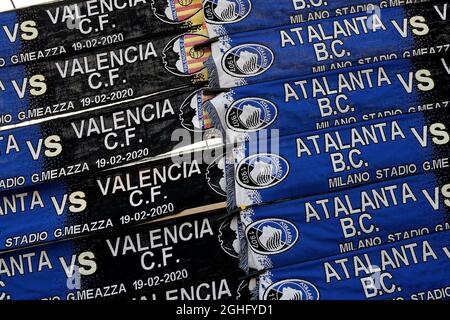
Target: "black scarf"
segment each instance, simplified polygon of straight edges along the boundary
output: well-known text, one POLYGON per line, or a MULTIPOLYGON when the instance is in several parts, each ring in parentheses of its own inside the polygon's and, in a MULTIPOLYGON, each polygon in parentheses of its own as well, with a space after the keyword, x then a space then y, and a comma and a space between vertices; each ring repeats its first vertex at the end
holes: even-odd
POLYGON ((229 251, 229 247, 237 239, 232 217, 228 217, 227 211, 222 210, 165 222, 157 225, 149 224, 105 236, 82 238, 14 252, 9 254, 0 255, 3 267, 0 276, 11 299, 38 299, 57 296, 61 299, 89 299, 130 298, 155 300, 180 300, 199 299, 212 300, 236 298, 242 274, 238 268, 237 251, 229 251), (31 256, 32 267, 22 274, 18 274, 16 268, 11 265, 12 260, 25 262, 26 256, 31 256), (44 260, 49 263, 43 265, 44 260))
POLYGON ((174 159, 165 159, 158 161, 140 163, 99 173, 85 178, 74 176, 68 176, 63 179, 27 188, 22 188, 9 193, 3 193, 0 198, 2 200, 0 220, 1 230, 0 236, 1 240, 0 249, 5 250, 61 239, 79 237, 85 235, 114 230, 176 214, 188 209, 193 212, 205 211, 211 205, 224 202, 226 198, 224 190, 224 165, 220 150, 210 150, 190 154, 191 160, 178 161, 174 159), (205 159, 218 159, 212 162, 206 162, 205 159))
POLYGON ((84 110, 97 106, 103 106, 147 95, 159 93, 166 90, 175 90, 193 84, 202 83, 207 80, 207 72, 202 64, 210 55, 210 49, 193 49, 194 44, 207 40, 205 27, 199 27, 181 35, 166 35, 161 37, 137 41, 132 44, 117 44, 108 48, 95 49, 91 52, 49 61, 33 62, 22 65, 3 68, 0 74, 0 97, 1 113, 0 117, 1 127, 17 123, 60 115, 66 113, 84 110))
MULTIPOLYGON (((32 180, 33 175, 54 170, 66 169, 75 165, 86 167, 83 174, 92 174, 98 171, 169 152, 183 144, 177 136, 171 137, 177 128, 191 138, 191 144, 203 138, 202 131, 208 120, 202 109, 202 89, 190 86, 148 97, 138 98, 134 100, 68 117, 63 117, 11 130, 0 132, 2 139, 2 148, 0 159, 3 168, 0 173, 0 180, 23 176, 23 182, 16 186, 22 186, 34 184, 32 180)), ((11 189, 3 184, 0 190, 11 189)), ((51 180, 59 178, 55 175, 51 180)))
POLYGON ((76 1, 71 0, 50 4, 30 7, 0 14, 0 66, 5 66, 25 63, 77 53, 121 43, 133 41, 146 37, 175 34, 181 34, 191 27, 203 24, 203 14, 200 0, 179 1, 169 0, 136 0, 76 1))

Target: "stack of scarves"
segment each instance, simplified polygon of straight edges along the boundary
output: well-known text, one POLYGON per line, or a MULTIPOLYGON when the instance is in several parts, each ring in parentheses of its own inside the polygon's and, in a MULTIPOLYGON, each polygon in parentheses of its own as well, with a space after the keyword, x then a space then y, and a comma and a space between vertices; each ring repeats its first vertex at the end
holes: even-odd
POLYGON ((207 64, 213 92, 220 93, 204 104, 214 127, 220 131, 226 144, 225 175, 228 210, 238 216, 239 259, 241 268, 248 273, 246 291, 256 299, 264 300, 375 299, 448 299, 450 257, 449 253, 450 237, 450 119, 448 115, 450 96, 447 88, 450 77, 450 28, 447 1, 410 2, 390 7, 385 2, 353 1, 314 2, 302 1, 260 1, 204 0, 205 14, 212 45, 212 55, 207 64))
POLYGON ((69 300, 102 299, 189 300, 228 300, 240 296, 243 272, 239 267, 239 248, 236 217, 228 216, 224 178, 225 162, 221 148, 191 148, 195 144, 215 135, 208 115, 203 111, 202 103, 213 97, 203 92, 209 81, 205 63, 212 53, 209 47, 197 47, 208 41, 201 0, 129 1, 76 1, 38 6, 0 14, 0 161, 2 165, 0 172, 0 300, 35 299, 69 300))

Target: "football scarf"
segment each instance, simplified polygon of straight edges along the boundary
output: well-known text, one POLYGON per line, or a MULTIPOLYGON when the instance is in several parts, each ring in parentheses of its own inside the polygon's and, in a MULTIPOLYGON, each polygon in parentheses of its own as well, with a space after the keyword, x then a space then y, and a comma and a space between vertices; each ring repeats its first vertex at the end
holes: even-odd
POLYGON ((212 205, 218 204, 225 206, 223 161, 218 150, 209 150, 190 154, 191 160, 180 162, 169 159, 140 163, 103 172, 83 178, 69 176, 59 180, 0 194, 0 250, 7 250, 62 239, 78 237, 101 232, 105 232, 158 219, 188 210, 195 212, 204 211, 212 205), (216 157, 217 161, 205 162, 209 157, 216 157))
MULTIPOLYGON (((258 0, 203 0, 205 18, 208 28, 209 33, 211 37, 221 36, 240 32, 251 31, 307 22, 362 12, 379 12, 387 8, 395 6, 407 6, 416 2, 412 1, 405 1, 401 2, 389 1, 350 0, 344 1, 331 1, 283 0, 274 1, 258 0)), ((439 1, 429 1, 434 4, 441 2, 439 1)))
POLYGON ((205 108, 212 120, 215 127, 221 130, 229 144, 257 137, 259 132, 277 130, 280 136, 334 127, 412 112, 423 112, 448 108, 450 97, 447 87, 450 80, 450 60, 448 56, 438 58, 429 56, 412 59, 405 59, 349 68, 344 70, 327 72, 321 75, 314 75, 233 88, 219 95, 205 104, 205 108))
POLYGON ((82 52, 125 42, 135 41, 145 37, 182 33, 194 26, 201 25, 204 21, 201 0, 180 1, 176 0, 110 0, 76 1, 72 0, 50 4, 30 7, 0 14, 0 67, 33 62, 39 60, 54 58, 59 56, 82 52))
POLYGON ((450 240, 450 232, 430 235, 407 241, 399 242, 354 253, 350 253, 319 260, 272 270, 262 275, 258 279, 257 291, 259 300, 382 300, 387 299, 410 300, 450 300, 449 288, 450 284, 448 273, 450 266, 449 244, 450 240))
POLYGON ((370 121, 343 127, 338 130, 330 129, 283 137, 279 139, 249 141, 233 150, 233 159, 227 159, 227 191, 230 210, 286 199, 298 198, 342 190, 360 185, 390 180, 395 178, 435 171, 448 170, 449 162, 449 134, 448 129, 450 125, 448 111, 427 115, 411 114, 394 117, 383 120, 370 121))
POLYGON ((49 117, 99 106, 157 93, 169 89, 173 90, 207 80, 207 72, 203 64, 210 54, 210 48, 193 49, 193 46, 207 40, 205 27, 199 27, 181 35, 172 35, 135 42, 131 44, 122 44, 56 60, 37 62, 3 68, 0 74, 0 126, 4 126, 36 119, 49 117))
POLYGON ((273 80, 295 77, 383 61, 448 51, 450 43, 450 26, 447 20, 448 3, 434 5, 427 3, 387 9, 378 14, 370 13, 362 13, 327 19, 322 21, 230 35, 218 38, 212 45, 212 57, 208 63, 209 72, 212 85, 227 88, 273 80))
POLYGON ((450 231, 450 174, 445 176, 437 177, 431 174, 413 176, 386 182, 377 183, 340 192, 321 195, 252 208, 242 211, 240 217, 245 229, 245 245, 241 254, 241 266, 259 270, 275 268, 324 258, 367 248, 410 239, 437 232, 450 231))
POLYGON ((222 243, 231 244, 236 241, 236 234, 230 227, 230 219, 223 210, 178 219, 157 224, 147 224, 118 233, 102 236, 88 237, 35 247, 0 255, 0 274, 1 292, 11 300, 26 299, 41 299, 76 300, 120 298, 125 299, 172 300, 212 300, 236 298, 239 277, 238 259, 224 248, 222 243))
MULTIPOLYGON (((23 181, 19 186, 33 184, 33 176, 43 175, 47 172, 66 170, 70 167, 79 166, 84 168, 83 174, 92 174, 98 171, 170 152, 181 143, 171 135, 178 129, 183 130, 191 135, 192 139, 202 140, 203 136, 199 134, 208 123, 208 117, 202 113, 202 90, 194 87, 186 87, 181 89, 145 98, 139 98, 107 107, 97 109, 72 116, 66 116, 10 130, 0 131, 1 152, 0 157, 2 168, 0 175, 0 181, 19 178, 23 181)), ((1 185, 0 190, 8 189, 8 185, 1 185)))

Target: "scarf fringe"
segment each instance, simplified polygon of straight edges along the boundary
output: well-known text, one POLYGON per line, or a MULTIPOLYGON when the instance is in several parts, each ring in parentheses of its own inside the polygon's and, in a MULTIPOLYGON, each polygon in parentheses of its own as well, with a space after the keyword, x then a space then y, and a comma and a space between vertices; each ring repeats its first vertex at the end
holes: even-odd
POLYGON ((212 88, 216 88, 220 87, 219 77, 218 75, 218 71, 215 64, 214 60, 212 56, 211 56, 204 62, 204 66, 207 68, 208 72, 209 82, 209 86, 212 88))
POLYGON ((227 196, 227 207, 230 212, 236 209, 237 205, 236 204, 236 196, 234 172, 234 164, 229 164, 227 163, 225 167, 226 188, 227 196))
POLYGON ((247 240, 245 236, 245 232, 244 227, 242 222, 239 217, 239 219, 238 230, 240 247, 239 258, 239 267, 247 273, 249 272, 248 247, 248 243, 247 240))
POLYGON ((204 111, 205 110, 212 122, 212 126, 217 130, 221 132, 223 138, 225 139, 226 135, 226 131, 220 119, 220 117, 214 105, 214 104, 209 101, 203 104, 204 111))

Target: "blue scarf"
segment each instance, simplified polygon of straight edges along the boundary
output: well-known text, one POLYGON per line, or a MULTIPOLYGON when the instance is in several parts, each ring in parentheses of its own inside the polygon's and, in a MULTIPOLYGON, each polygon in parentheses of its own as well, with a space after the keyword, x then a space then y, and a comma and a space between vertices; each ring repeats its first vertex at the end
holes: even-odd
POLYGON ((323 74, 280 80, 233 88, 209 101, 204 106, 212 120, 215 128, 221 130, 229 144, 257 137, 262 130, 278 130, 280 136, 342 126, 348 124, 414 112, 425 112, 437 109, 444 109, 448 107, 450 98, 448 87, 450 80, 450 60, 448 56, 441 59, 428 56, 412 59, 404 59, 350 68, 339 71, 331 71, 323 74), (421 81, 416 80, 422 76, 421 81))
MULTIPOLYGON (((357 0, 312 1, 294 0, 280 0, 276 1, 258 0, 203 0, 204 11, 206 22, 210 36, 211 37, 233 34, 239 32, 251 31, 286 25, 296 24, 362 12, 378 12, 392 6, 401 6, 406 7, 414 3, 414 1, 406 2, 383 1, 357 0)), ((443 1, 429 1, 434 4, 443 1)))
POLYGON ((379 14, 362 13, 327 19, 323 21, 234 34, 220 37, 212 45, 212 56, 208 62, 208 66, 211 84, 223 88, 227 88, 284 78, 296 77, 382 61, 410 57, 418 53, 423 54, 448 50, 450 31, 444 4, 434 6, 422 3, 403 8, 397 7, 384 10, 379 14))
POLYGON ((450 257, 448 245, 450 241, 450 232, 444 232, 382 246, 327 258, 272 270, 258 277, 256 290, 257 296, 260 300, 377 300, 382 299, 429 300, 450 299, 448 289, 450 282, 447 271, 450 267, 450 257))
POLYGON ((411 114, 393 117, 385 120, 379 120, 350 125, 337 130, 331 129, 288 136, 267 141, 262 140, 250 141, 236 148, 233 153, 233 159, 227 163, 227 191, 230 210, 281 200, 309 196, 347 189, 359 185, 389 180, 403 176, 423 173, 441 169, 448 170, 449 162, 449 114, 445 111, 428 115, 411 114))
POLYGON ((439 178, 432 174, 424 174, 373 184, 342 191, 251 208, 243 211, 240 216, 245 232, 245 239, 241 239, 243 244, 241 255, 241 266, 248 268, 260 270, 276 268, 351 252, 368 247, 372 247, 405 240, 432 233, 450 230, 450 184, 448 184, 448 174, 439 178))

